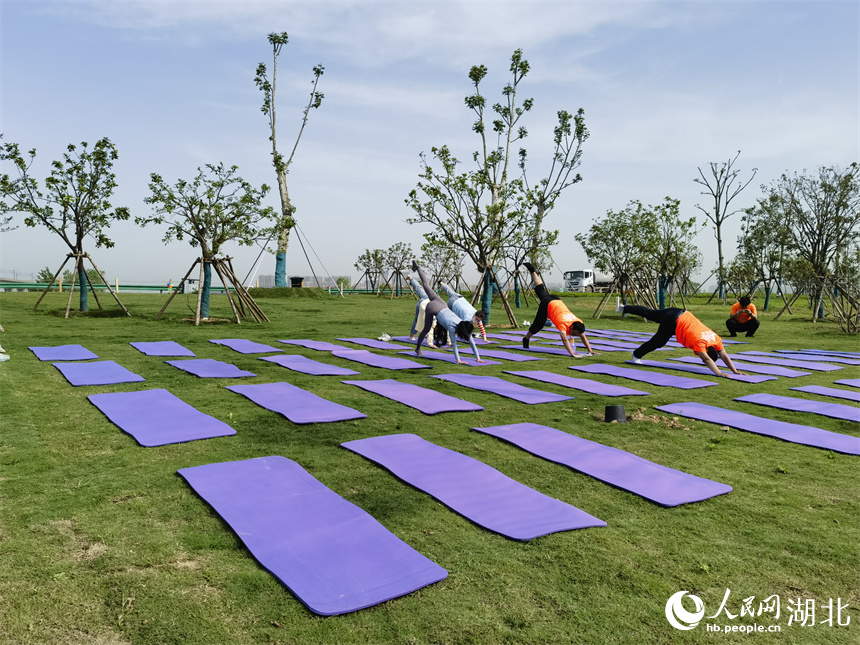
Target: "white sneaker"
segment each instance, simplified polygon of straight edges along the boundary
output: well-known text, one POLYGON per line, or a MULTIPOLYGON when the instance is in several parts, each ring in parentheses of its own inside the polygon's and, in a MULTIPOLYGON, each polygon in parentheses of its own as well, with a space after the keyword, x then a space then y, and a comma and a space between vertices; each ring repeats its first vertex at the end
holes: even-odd
POLYGON ((624 312, 624 305, 622 305, 620 301, 620 297, 616 297, 616 303, 615 312, 621 314, 625 313, 624 312))
POLYGON ((391 340, 393 338, 387 333, 383 333, 378 339, 378 340, 386 342, 391 340))
POLYGON ((0 362, 6 361, 10 360, 11 357, 6 353, 2 353, 1 355, 0 353, 0 362))
POLYGON ((632 351, 631 353, 631 358, 630 362, 637 364, 642 364, 642 362, 640 358, 636 357, 634 353, 632 351))

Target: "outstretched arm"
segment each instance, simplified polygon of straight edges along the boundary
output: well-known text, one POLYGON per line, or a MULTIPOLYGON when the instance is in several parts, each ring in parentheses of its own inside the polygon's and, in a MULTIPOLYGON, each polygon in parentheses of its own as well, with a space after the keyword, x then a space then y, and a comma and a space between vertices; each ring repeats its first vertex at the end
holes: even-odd
POLYGON ((594 354, 589 342, 585 333, 584 333, 579 336, 586 348, 588 354, 594 354))
POLYGON ((725 349, 724 349, 719 352, 719 355, 723 362, 728 366, 732 373, 740 375, 744 375, 744 373, 737 370, 731 359, 727 353, 725 349))
POLYGON ((706 366, 717 376, 722 377, 728 377, 728 375, 723 373, 712 359, 708 355, 706 352, 699 351, 695 351, 695 352, 706 366))
POLYGON ((480 356, 480 355, 472 337, 470 336, 468 341, 471 349, 478 363, 479 362, 485 362, 480 356))
POLYGON ((567 351, 572 357, 576 357, 575 348, 575 340, 572 344, 571 340, 565 332, 559 331, 563 343, 567 351))

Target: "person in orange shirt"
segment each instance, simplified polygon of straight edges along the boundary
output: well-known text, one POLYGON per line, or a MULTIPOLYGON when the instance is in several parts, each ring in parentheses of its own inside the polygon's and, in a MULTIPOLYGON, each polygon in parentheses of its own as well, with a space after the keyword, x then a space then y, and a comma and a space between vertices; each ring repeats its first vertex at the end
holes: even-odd
POLYGON ((753 337, 756 331, 760 327, 760 322, 757 317, 757 311, 755 305, 751 303, 751 299, 747 296, 743 296, 732 307, 730 313, 730 317, 726 322, 726 326, 730 336, 735 337, 739 331, 746 331, 746 337, 753 337))
POLYGON ((571 338, 577 336, 581 339, 587 350, 587 356, 595 355, 586 336, 584 323, 570 311, 560 298, 549 293, 538 274, 530 263, 524 262, 523 265, 530 271, 535 288, 535 293, 540 301, 535 317, 529 329, 522 342, 524 348, 528 349, 530 337, 541 331, 549 318, 559 331, 566 350, 573 357, 580 357, 575 352, 575 339, 571 343, 571 338))
POLYGON ((685 347, 692 350, 715 375, 730 378, 728 374, 723 373, 715 363, 720 358, 733 374, 744 374, 737 370, 724 348, 720 337, 685 309, 671 308, 655 310, 640 306, 622 305, 619 302, 616 306, 616 313, 623 313, 641 316, 648 320, 659 324, 658 330, 653 337, 632 352, 632 362, 641 364, 641 358, 650 352, 664 346, 674 335, 679 343, 685 347))

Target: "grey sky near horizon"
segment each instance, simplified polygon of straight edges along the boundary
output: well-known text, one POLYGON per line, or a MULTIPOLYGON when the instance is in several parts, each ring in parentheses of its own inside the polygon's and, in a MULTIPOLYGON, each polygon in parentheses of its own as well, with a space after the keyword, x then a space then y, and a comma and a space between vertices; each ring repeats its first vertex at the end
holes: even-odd
MULTIPOLYGON (((280 151, 288 153, 298 129, 316 63, 326 66, 319 89, 326 95, 322 107, 312 112, 288 179, 297 220, 316 272, 360 277, 353 264, 363 251, 406 241, 419 254, 426 226, 405 223, 412 213, 403 201, 419 179, 419 154, 446 143, 467 168, 480 139, 470 130, 474 116, 462 101, 472 90, 467 71, 477 63, 490 69, 481 89, 491 103, 501 96, 513 50, 521 47, 532 69, 520 87, 521 96, 536 99, 527 119, 530 180, 534 181, 547 170, 556 111, 583 108, 590 135, 583 148, 580 183, 564 191, 546 224, 562 233, 552 253, 559 270, 586 268, 589 262, 574 236, 610 211, 623 209, 632 199, 655 205, 668 196, 681 199, 681 215, 706 221, 695 205, 709 206, 694 178, 711 162, 726 162, 738 153, 742 181, 757 167, 756 178, 732 205, 747 208, 778 175, 860 161, 860 3, 854 2, 121 2, 4 2, 0 6, 0 117, 4 141, 39 151, 32 173, 41 180, 68 144, 108 137, 118 146, 116 205, 129 206, 133 216, 146 213, 149 175, 156 171, 169 182, 193 178, 199 165, 225 162, 253 184, 276 186, 261 95, 252 81, 258 62, 272 63, 266 35, 274 30, 291 33, 279 61, 278 115, 280 151)), ((139 228, 130 220, 111 227, 115 249, 88 249, 111 281, 158 284, 181 279, 198 254, 187 242, 162 243, 163 227, 139 228)), ((17 230, 0 234, 0 276, 28 279, 45 266, 55 270, 68 252, 60 239, 43 229, 27 229, 16 215, 17 230)), ((716 243, 709 224, 696 239, 705 259, 701 279, 716 266, 716 243)), ((251 268, 260 248, 227 247, 241 278, 251 268)), ((289 276, 311 273, 295 235, 286 263, 289 276)), ((724 255, 732 259, 741 216, 736 214, 724 228, 724 255)), ((265 254, 260 274, 274 273, 274 256, 265 254)), ((548 283, 562 280, 556 269, 543 275, 548 283)), ((276 189, 266 202, 278 208, 276 189)))

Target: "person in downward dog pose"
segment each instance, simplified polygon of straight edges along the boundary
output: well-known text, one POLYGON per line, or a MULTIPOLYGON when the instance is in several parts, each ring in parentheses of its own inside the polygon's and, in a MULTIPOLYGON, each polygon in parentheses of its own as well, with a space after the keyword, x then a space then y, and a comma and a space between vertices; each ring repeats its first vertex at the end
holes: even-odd
POLYGON ((522 264, 530 271, 535 288, 535 294, 540 301, 535 317, 529 329, 522 342, 524 348, 528 349, 530 337, 542 330, 548 317, 560 332, 561 338, 568 353, 573 357, 579 357, 575 352, 575 339, 571 343, 571 337, 579 337, 586 348, 588 357, 595 355, 586 336, 584 323, 570 311, 560 298, 549 293, 532 264, 526 262, 522 264))
POLYGON ((425 308, 425 316, 424 325, 417 339, 416 350, 416 355, 420 356, 422 343, 430 330, 435 319, 438 327, 444 329, 449 336, 456 361, 460 364, 466 363, 460 359, 457 344, 457 338, 468 343, 477 361, 484 362, 480 357, 479 353, 472 337, 474 326, 471 321, 461 320, 447 305, 444 301, 430 286, 424 273, 413 259, 412 270, 418 273, 422 283, 423 289, 429 300, 425 308))
POLYGON ((671 308, 656 310, 645 307, 616 303, 616 312, 640 316, 659 325, 657 332, 647 341, 632 352, 632 362, 641 364, 641 358, 650 352, 664 346, 674 335, 679 343, 685 347, 692 350, 715 375, 729 378, 728 374, 723 373, 716 364, 716 359, 721 359, 733 374, 743 375, 736 368, 724 348, 720 337, 697 319, 692 313, 680 308, 671 308))
POLYGON ((467 299, 446 284, 440 284, 441 289, 448 297, 448 307, 462 320, 471 321, 478 329, 483 340, 487 341, 486 332, 483 323, 486 313, 482 310, 476 310, 467 299))
MULTIPOLYGON (((419 328, 423 328, 425 319, 425 310, 428 303, 429 299, 421 284, 409 275, 406 278, 419 300, 416 305, 415 314, 409 335, 410 340, 415 340, 419 328)), ((442 347, 448 344, 447 332, 443 329, 437 326, 434 318, 433 320, 427 343, 428 347, 433 348, 442 347)))

